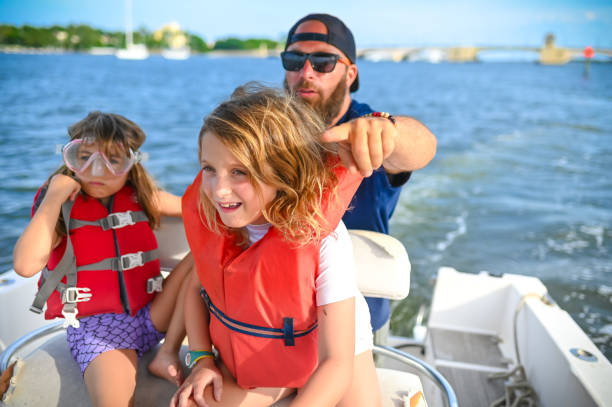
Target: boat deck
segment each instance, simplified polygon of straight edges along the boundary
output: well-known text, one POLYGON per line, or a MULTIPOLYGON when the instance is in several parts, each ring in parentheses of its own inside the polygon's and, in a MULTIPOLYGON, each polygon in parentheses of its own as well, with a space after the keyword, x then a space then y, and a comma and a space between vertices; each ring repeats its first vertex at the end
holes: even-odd
POLYGON ((491 373, 507 371, 508 364, 498 348, 499 339, 495 336, 454 331, 434 328, 430 330, 430 335, 435 366, 454 388, 460 405, 471 406, 483 406, 487 407, 495 400, 504 394, 503 380, 488 380, 491 373))
MULTIPOLYGON (((402 346, 400 338, 390 338, 390 344, 418 358, 425 360, 439 371, 448 381, 455 391, 460 406, 481 407, 489 407, 492 402, 504 395, 504 380, 490 380, 489 376, 494 373, 508 371, 507 361, 503 356, 498 347, 499 337, 433 328, 429 330, 425 354, 417 347, 402 346)), ((423 386, 429 407, 443 406, 442 398, 438 388, 434 386, 432 382, 422 377, 423 386)), ((395 369, 402 369, 400 365, 393 361, 386 359, 382 359, 376 362, 382 366, 395 369)))

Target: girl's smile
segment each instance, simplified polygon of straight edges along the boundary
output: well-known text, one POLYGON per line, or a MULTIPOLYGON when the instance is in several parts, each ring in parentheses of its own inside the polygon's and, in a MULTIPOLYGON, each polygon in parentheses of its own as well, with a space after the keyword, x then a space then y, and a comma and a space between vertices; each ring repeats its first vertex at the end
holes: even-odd
POLYGON ((218 205, 222 211, 226 212, 230 212, 239 208, 242 204, 240 203, 222 203, 218 202, 218 205))

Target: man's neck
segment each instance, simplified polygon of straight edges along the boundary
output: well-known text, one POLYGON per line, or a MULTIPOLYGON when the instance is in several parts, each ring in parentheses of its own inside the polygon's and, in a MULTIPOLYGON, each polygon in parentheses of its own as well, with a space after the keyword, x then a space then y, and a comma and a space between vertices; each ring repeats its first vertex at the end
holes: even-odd
POLYGON ((344 100, 342 104, 342 106, 338 114, 331 122, 330 128, 336 125, 337 125, 338 121, 346 114, 349 108, 351 103, 351 99, 350 95, 347 95, 344 100))

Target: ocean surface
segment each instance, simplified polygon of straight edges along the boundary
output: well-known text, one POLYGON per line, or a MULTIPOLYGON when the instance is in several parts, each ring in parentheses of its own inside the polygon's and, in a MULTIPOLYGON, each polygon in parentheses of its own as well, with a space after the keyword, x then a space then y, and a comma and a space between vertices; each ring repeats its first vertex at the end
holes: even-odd
MULTIPOLYGON (((545 283, 555 301, 569 312, 609 359, 612 355, 612 64, 591 64, 589 78, 583 76, 583 65, 576 63, 556 67, 523 62, 507 63, 448 64, 373 62, 359 61, 361 88, 353 98, 370 104, 374 109, 413 116, 427 125, 438 138, 438 153, 429 166, 415 173, 404 189, 390 231, 405 244, 412 262, 412 286, 409 298, 395 305, 391 329, 405 335, 419 305, 432 299, 432 279, 441 265, 468 272, 516 273, 538 277, 545 283)), ((0 272, 11 269, 13 245, 28 221, 34 192, 62 162, 55 148, 67 141, 66 128, 93 110, 121 113, 139 124, 148 135, 143 150, 150 154, 146 166, 162 187, 181 195, 198 170, 196 139, 204 117, 238 85, 253 79, 276 87, 282 84, 282 71, 279 59, 219 58, 196 56, 184 61, 174 61, 155 56, 143 61, 123 61, 111 56, 69 55, 0 55, 0 272)))

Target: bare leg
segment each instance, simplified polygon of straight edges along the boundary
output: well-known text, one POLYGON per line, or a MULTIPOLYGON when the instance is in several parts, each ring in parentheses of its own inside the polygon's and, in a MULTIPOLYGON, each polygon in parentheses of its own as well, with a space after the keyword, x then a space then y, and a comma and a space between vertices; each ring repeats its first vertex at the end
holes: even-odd
POLYGON ((182 284, 189 271, 195 268, 193 257, 190 251, 177 265, 164 281, 163 291, 157 294, 153 300, 150 310, 151 320, 156 329, 161 332, 166 332, 169 326, 177 301, 182 284))
POLYGON ((136 384, 137 364, 137 355, 135 350, 129 349, 121 349, 104 352, 93 360, 86 369, 84 373, 84 380, 93 405, 95 407, 122 407, 133 406, 134 400, 134 392, 136 384))
POLYGON ((184 299, 183 295, 189 278, 184 278, 182 286, 177 298, 173 314, 164 340, 159 348, 157 353, 148 366, 148 370, 152 374, 165 379, 179 386, 184 382, 184 373, 182 365, 178 355, 184 338, 186 334, 184 320, 184 299))
POLYGON ((338 407, 368 406, 381 406, 382 402, 378 380, 371 349, 355 356, 352 381, 349 388, 345 394, 338 407))
MULTIPOLYGON (((236 406, 249 407, 267 407, 295 392, 295 389, 289 388, 263 388, 245 389, 238 386, 228 369, 221 363, 219 367, 223 376, 223 389, 220 403, 215 401, 212 394, 212 386, 207 386, 204 392, 206 402, 211 407, 232 407, 236 406)), ((195 407, 196 403, 191 398, 189 406, 195 407)))
POLYGON ((148 370, 153 374, 179 386, 184 381, 184 373, 178 354, 183 340, 186 334, 184 320, 183 294, 189 273, 195 270, 193 258, 189 252, 168 276, 164 284, 164 290, 154 300, 151 306, 151 319, 157 330, 162 331, 167 329, 165 338, 156 355, 149 365, 148 370))

